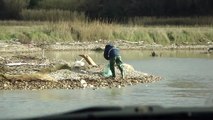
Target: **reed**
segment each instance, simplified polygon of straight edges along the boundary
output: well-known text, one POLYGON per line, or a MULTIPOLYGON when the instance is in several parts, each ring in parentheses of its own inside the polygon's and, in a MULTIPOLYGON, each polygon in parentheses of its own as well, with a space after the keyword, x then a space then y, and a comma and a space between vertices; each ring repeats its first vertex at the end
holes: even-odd
POLYGON ((135 42, 142 41, 146 44, 156 44, 154 43, 165 45, 177 44, 178 45, 197 45, 206 44, 213 41, 213 26, 146 26, 127 24, 105 23, 98 21, 89 22, 87 21, 71 20, 73 21, 44 22, 14 21, 0 21, 1 26, 0 27, 0 40, 17 40, 23 43, 32 43, 30 42, 39 43, 51 43, 62 42, 83 41, 81 42, 88 41, 95 41, 100 39, 116 41, 117 40, 124 40, 131 41, 135 42))

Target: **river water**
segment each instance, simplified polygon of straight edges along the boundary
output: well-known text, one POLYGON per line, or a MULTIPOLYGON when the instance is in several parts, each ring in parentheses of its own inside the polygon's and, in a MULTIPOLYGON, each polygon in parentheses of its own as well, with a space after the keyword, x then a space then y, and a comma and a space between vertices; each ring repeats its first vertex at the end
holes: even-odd
MULTIPOLYGON (((123 61, 133 66, 137 70, 163 77, 163 80, 152 83, 140 84, 132 86, 128 86, 123 88, 101 89, 91 90, 93 89, 60 90, 36 90, 32 91, 24 90, 14 90, 12 91, 0 90, 0 118, 19 118, 32 117, 52 114, 89 107, 96 106, 101 106, 116 105, 120 106, 139 105, 157 105, 165 107, 188 107, 213 106, 213 54, 203 54, 202 51, 158 51, 156 52, 162 56, 156 57, 150 57, 150 51, 140 51, 122 51, 122 57, 123 61)), ((79 54, 89 54, 97 64, 108 63, 102 56, 102 52, 76 51, 74 52, 68 51, 62 52, 46 52, 45 56, 51 59, 62 59, 71 62, 75 60, 80 60, 79 54)))

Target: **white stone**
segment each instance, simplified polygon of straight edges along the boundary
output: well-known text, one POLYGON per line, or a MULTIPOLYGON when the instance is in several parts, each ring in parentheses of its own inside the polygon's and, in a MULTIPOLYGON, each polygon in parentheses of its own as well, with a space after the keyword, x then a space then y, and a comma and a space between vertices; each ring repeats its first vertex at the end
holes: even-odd
POLYGON ((75 61, 74 66, 76 67, 80 67, 85 65, 85 62, 81 61, 84 60, 82 59, 79 61, 75 61))
POLYGON ((82 79, 80 82, 81 84, 81 86, 85 87, 83 88, 87 87, 87 82, 86 81, 82 79))

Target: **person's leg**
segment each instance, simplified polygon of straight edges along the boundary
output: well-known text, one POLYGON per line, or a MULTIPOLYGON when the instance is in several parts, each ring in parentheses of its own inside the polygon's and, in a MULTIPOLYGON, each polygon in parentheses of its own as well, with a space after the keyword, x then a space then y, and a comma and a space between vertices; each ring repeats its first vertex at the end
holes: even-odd
POLYGON ((123 79, 124 77, 124 70, 122 65, 123 63, 121 59, 121 56, 117 56, 115 62, 116 60, 116 63, 121 73, 122 77, 123 79))
POLYGON ((111 58, 110 61, 110 69, 112 73, 112 77, 115 77, 115 66, 114 68, 115 62, 115 58, 111 58))

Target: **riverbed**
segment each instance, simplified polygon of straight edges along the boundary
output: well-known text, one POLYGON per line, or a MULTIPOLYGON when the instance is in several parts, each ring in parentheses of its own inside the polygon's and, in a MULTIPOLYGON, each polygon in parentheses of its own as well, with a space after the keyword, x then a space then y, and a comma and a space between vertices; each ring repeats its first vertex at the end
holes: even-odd
MULTIPOLYGON (((59 90, 15 90, 11 91, 3 90, 0 91, 0 118, 19 118, 32 117, 53 114, 87 107, 104 105, 117 105, 121 106, 132 105, 159 105, 165 107, 190 107, 194 106, 198 107, 203 106, 213 106, 213 72, 212 68, 213 64, 213 54, 205 54, 204 51, 155 51, 159 55, 156 57, 150 57, 151 51, 134 50, 128 51, 121 51, 123 61, 133 66, 136 70, 163 77, 163 80, 157 82, 151 83, 137 84, 137 85, 118 88, 102 88, 94 90, 92 89, 59 90)), ((81 59, 78 55, 83 53, 89 54, 97 64, 103 63, 107 64, 107 60, 104 60, 102 52, 82 51, 72 51, 54 52, 46 51, 45 56, 50 59, 62 59, 68 62, 81 59)), ((34 53, 25 53, 29 55, 34 53)), ((36 53, 34 54, 40 55, 40 53, 36 53)))

